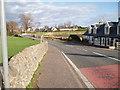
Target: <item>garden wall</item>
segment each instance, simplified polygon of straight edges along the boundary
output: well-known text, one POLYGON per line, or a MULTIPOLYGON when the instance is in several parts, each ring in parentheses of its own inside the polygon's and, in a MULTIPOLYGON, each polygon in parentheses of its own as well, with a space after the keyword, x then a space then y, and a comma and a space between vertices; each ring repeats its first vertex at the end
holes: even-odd
POLYGON ((12 57, 9 63, 9 70, 10 86, 12 88, 26 88, 26 87, 29 83, 34 73, 37 68, 39 63, 42 59, 43 57, 46 53, 48 49, 48 44, 47 42, 43 42, 43 43, 38 44, 27 48, 23 50, 23 51, 16 55, 12 57))

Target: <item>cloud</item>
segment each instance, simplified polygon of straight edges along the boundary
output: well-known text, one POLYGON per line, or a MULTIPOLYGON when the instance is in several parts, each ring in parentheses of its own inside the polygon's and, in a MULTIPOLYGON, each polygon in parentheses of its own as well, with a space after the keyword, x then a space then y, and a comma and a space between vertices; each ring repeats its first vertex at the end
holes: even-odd
MULTIPOLYGON (((89 24, 94 22, 98 20, 98 17, 95 16, 98 11, 97 10, 96 6, 92 4, 83 4, 85 5, 79 4, 74 5, 70 4, 72 5, 67 5, 67 3, 63 3, 66 4, 62 6, 58 5, 54 5, 54 3, 43 3, 41 2, 37 3, 33 2, 35 3, 7 3, 6 8, 7 21, 8 20, 19 20, 19 14, 24 13, 28 13, 32 14, 32 15, 34 19, 34 21, 40 21, 43 26, 46 25, 53 26, 57 24, 60 24, 65 22, 70 21, 73 23, 71 24, 76 24, 84 26, 90 25, 89 24)), ((110 18, 114 19, 112 14, 111 17, 108 18, 112 19, 110 18)), ((110 14, 106 15, 109 16, 109 15, 110 14)))
POLYGON ((89 25, 94 24, 98 22, 99 22, 100 19, 103 19, 104 22, 112 22, 110 21, 115 22, 119 21, 118 20, 118 12, 110 12, 112 13, 108 13, 102 14, 97 16, 91 17, 88 19, 88 23, 89 25))
POLYGON ((47 0, 6 0, 6 2, 20 2, 24 3, 29 2, 42 2, 40 1, 45 2, 52 2, 50 3, 55 2, 119 2, 119 0, 51 0, 53 1, 47 0))

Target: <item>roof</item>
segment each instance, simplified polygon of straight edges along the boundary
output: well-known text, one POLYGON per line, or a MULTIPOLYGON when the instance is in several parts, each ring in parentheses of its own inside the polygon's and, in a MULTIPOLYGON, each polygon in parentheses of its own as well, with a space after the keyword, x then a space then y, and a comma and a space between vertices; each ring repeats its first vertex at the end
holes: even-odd
POLYGON ((108 34, 104 34, 104 28, 106 24, 99 24, 91 25, 91 27, 92 27, 96 26, 97 28, 97 33, 95 34, 93 34, 93 31, 90 35, 89 32, 90 31, 86 31, 83 35, 85 35, 97 37, 119 37, 120 35, 117 35, 117 28, 118 22, 109 22, 107 23, 111 26, 110 29, 110 34, 106 35, 108 34))
POLYGON ((91 33, 90 35, 88 30, 82 35, 93 36, 95 35, 91 33))
POLYGON ((105 24, 102 24, 102 26, 101 24, 97 30, 97 35, 96 33, 95 37, 101 36, 104 36, 104 28, 105 24))
POLYGON ((88 33, 89 35, 88 30, 82 35, 88 35, 88 33))
POLYGON ((113 27, 113 26, 117 26, 118 24, 118 22, 108 22, 109 25, 113 27))
POLYGON ((96 27, 100 27, 100 24, 96 24, 96 27))
POLYGON ((117 37, 117 27, 112 27, 111 26, 110 31, 109 37, 117 37))
POLYGON ((97 30, 97 35, 96 33, 95 37, 104 37, 102 36, 107 37, 117 37, 117 27, 110 27, 110 34, 109 35, 105 35, 104 32, 104 28, 105 24, 101 25, 97 30))

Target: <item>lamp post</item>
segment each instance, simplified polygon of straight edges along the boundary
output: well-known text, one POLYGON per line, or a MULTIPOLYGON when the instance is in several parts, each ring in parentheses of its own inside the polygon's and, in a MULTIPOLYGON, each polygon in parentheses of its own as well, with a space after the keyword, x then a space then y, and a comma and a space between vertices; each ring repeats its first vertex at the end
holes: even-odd
POLYGON ((9 75, 8 70, 8 56, 7 43, 7 35, 6 26, 5 13, 5 9, 3 8, 5 8, 4 4, 4 0, 1 0, 1 32, 2 46, 2 56, 3 64, 4 78, 4 82, 5 88, 9 88, 9 80, 8 73, 9 75))

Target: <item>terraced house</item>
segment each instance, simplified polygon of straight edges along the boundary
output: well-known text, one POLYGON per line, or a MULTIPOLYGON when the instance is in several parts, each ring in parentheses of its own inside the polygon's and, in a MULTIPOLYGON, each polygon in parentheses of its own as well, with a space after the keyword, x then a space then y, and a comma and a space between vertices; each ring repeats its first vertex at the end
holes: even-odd
POLYGON ((95 45, 108 47, 113 49, 118 48, 118 44, 120 37, 120 17, 118 21, 119 22, 107 22, 103 23, 103 20, 100 20, 99 24, 92 25, 90 26, 88 31, 83 35, 83 39, 86 39, 89 43, 90 44, 95 45))

